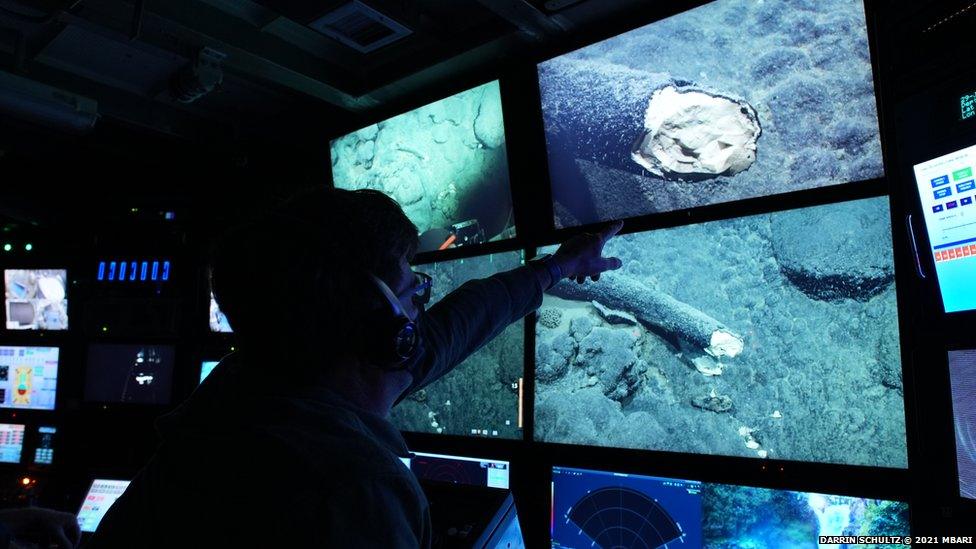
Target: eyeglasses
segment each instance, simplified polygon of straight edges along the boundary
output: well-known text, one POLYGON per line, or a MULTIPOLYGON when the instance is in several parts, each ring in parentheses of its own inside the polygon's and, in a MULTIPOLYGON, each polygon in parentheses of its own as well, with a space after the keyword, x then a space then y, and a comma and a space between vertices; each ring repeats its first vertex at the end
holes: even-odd
POLYGON ((431 299, 432 281, 432 277, 426 273, 414 272, 414 285, 409 289, 411 299, 418 307, 427 305, 431 299))

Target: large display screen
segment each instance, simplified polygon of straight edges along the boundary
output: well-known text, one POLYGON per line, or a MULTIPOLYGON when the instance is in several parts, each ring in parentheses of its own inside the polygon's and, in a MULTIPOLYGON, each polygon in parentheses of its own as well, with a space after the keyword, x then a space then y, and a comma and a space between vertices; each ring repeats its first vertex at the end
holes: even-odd
POLYGON ((976 309, 976 292, 972 291, 972 281, 976 276, 976 207, 973 203, 976 196, 976 178, 973 171, 976 166, 976 145, 915 165, 914 170, 923 213, 928 234, 945 311, 949 313, 976 309))
POLYGON ((719 0, 542 63, 538 67, 556 226, 564 227, 739 200, 880 177, 884 175, 864 7, 860 0, 786 0, 759 2, 752 0, 719 0))
MULTIPOLYGON (((400 429, 406 431, 506 438, 517 438, 521 436, 521 393, 524 359, 524 324, 516 321, 441 379, 407 397, 392 410, 391 421, 400 429)), ((436 307, 439 300, 468 280, 485 277, 521 266, 522 252, 509 252, 466 259, 416 266, 414 270, 428 273, 433 279, 431 307, 436 307)))
POLYGON ((564 280, 546 294, 537 323, 535 433, 541 441, 707 454, 903 468, 907 466, 902 374, 888 198, 880 197, 619 236, 608 242, 604 253, 622 258, 623 268, 583 285, 564 280))
POLYGON ((331 159, 334 184, 339 189, 377 189, 396 199, 421 233, 421 252, 508 238, 515 234, 500 89, 498 81, 494 81, 375 124, 331 141, 331 159))
MULTIPOLYGON (((555 548, 674 547, 784 547, 797 548, 842 547, 847 545, 818 544, 820 536, 909 536, 908 505, 903 502, 700 482, 594 470, 552 467, 551 547, 555 548)), ((859 546, 882 547, 869 544, 859 546)))
POLYGON ((12 424, 0 423, 0 463, 20 463, 24 439, 25 427, 23 424, 12 424))
POLYGON ((965 498, 976 499, 976 350, 949 351, 949 364, 956 445, 957 464, 960 496, 965 498))
POLYGON ((0 346, 0 408, 55 410, 58 373, 59 347, 36 347, 0 346))
POLYGON ((92 484, 78 513, 78 520, 81 531, 91 533, 95 532, 99 524, 115 501, 124 493, 131 481, 121 480, 95 479, 92 484))
POLYGON ((151 404, 163 405, 170 402, 174 361, 174 350, 172 346, 159 345, 94 344, 89 347, 85 387, 85 399, 89 402, 151 404))
POLYGON ((67 276, 65 269, 8 269, 4 271, 5 292, 6 328, 10 330, 68 330, 67 276))
POLYGON ((418 452, 407 458, 400 458, 409 469, 420 479, 440 482, 505 489, 509 489, 509 475, 510 469, 508 461, 459 456, 423 453, 418 452))

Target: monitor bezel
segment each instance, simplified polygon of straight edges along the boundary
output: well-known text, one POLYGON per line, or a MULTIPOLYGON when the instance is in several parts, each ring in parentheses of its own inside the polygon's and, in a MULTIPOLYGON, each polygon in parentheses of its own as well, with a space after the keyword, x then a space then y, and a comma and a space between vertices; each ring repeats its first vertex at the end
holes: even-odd
MULTIPOLYGON (((911 394, 912 381, 910 360, 912 344, 907 332, 912 323, 907 312, 907 302, 909 291, 902 282, 906 278, 904 260, 899 261, 898 246, 894 245, 893 252, 896 298, 899 326, 899 340, 901 359, 903 391, 903 409, 905 416, 907 464, 905 468, 859 465, 855 464, 818 462, 798 460, 769 460, 783 463, 825 465, 835 467, 850 467, 856 470, 867 469, 878 469, 892 471, 907 471, 911 467, 913 448, 914 409, 911 394)), ((844 199, 836 199, 833 195, 817 197, 804 190, 800 196, 805 200, 798 200, 776 210, 761 209, 733 216, 716 216, 705 221, 696 221, 695 224, 711 222, 820 206, 826 206, 860 200, 876 198, 888 198, 892 216, 895 212, 895 205, 885 189, 863 189, 854 196, 849 193, 844 199)), ((636 234, 689 225, 693 223, 669 224, 661 227, 660 219, 655 215, 639 217, 630 224, 625 224, 619 235, 636 234)), ((532 404, 525 407, 532 410, 532 421, 525 424, 531 426, 532 441, 538 444, 578 448, 589 448, 593 446, 568 443, 542 441, 535 437, 534 405, 537 394, 535 390, 535 352, 528 357, 531 361, 532 404)), ((768 460, 760 458, 752 458, 707 454, 698 454, 658 450, 610 447, 598 447, 614 450, 629 450, 652 453, 657 456, 664 454, 686 456, 702 456, 718 459, 740 459, 763 462, 768 460)), ((897 229, 891 225, 893 242, 897 242, 897 229)), ((587 231, 582 226, 572 229, 573 234, 587 231)), ((539 318, 536 311, 533 317, 539 318)), ((533 333, 533 345, 536 340, 533 333)), ((527 361, 527 375, 529 369, 527 361)))
POLYGON ((976 336, 967 342, 954 341, 946 345, 941 349, 945 362, 944 375, 947 403, 946 410, 949 420, 947 429, 943 429, 943 439, 945 439, 948 450, 943 466, 952 473, 950 492, 955 496, 957 505, 962 509, 972 512, 976 511, 976 498, 969 498, 962 496, 960 488, 958 454, 958 445, 955 433, 955 411, 952 399, 952 379, 949 367, 950 353, 965 351, 976 353, 976 336), (949 432, 946 437, 945 432, 949 432))
POLYGON ((923 304, 927 302, 932 310, 926 310, 927 315, 937 319, 946 331, 954 338, 964 337, 964 327, 976 321, 976 308, 962 311, 947 312, 937 272, 927 225, 922 207, 920 192, 914 171, 914 166, 976 145, 976 130, 974 132, 950 137, 947 141, 937 144, 917 144, 922 152, 914 152, 906 161, 904 178, 910 202, 910 210, 906 219, 906 226, 913 239, 919 276, 924 294, 923 304))
POLYGON ((0 332, 8 338, 22 336, 26 338, 67 338, 75 329, 77 323, 76 318, 81 315, 75 314, 78 300, 72 301, 72 269, 69 261, 58 261, 42 260, 40 261, 24 261, 4 266, 0 269, 4 277, 4 297, 0 315, 3 319, 3 323, 0 327, 0 332), (68 321, 67 328, 62 330, 55 330, 35 328, 19 329, 7 328, 6 271, 22 271, 46 270, 65 271, 65 299, 68 303, 67 311, 68 321), (47 263, 61 263, 64 267, 48 267, 47 263))
POLYGON ((26 460, 26 453, 28 450, 28 442, 31 424, 26 418, 22 419, 16 417, 6 416, 0 419, 0 424, 5 425, 18 425, 23 427, 23 435, 20 446, 20 456, 17 462, 0 461, 0 469, 7 468, 22 468, 25 463, 32 463, 34 459, 26 460))
MULTIPOLYGON (((455 438, 505 442, 526 442, 526 430, 531 422, 527 402, 532 399, 528 388, 527 367, 530 356, 530 349, 534 349, 534 325, 527 316, 526 318, 516 322, 522 322, 523 342, 522 381, 521 391, 522 395, 522 421, 523 425, 518 436, 510 437, 435 433, 405 430, 400 431, 406 436, 413 437, 423 442, 428 436, 433 441, 455 438), (529 338, 532 333, 531 346, 529 338)), ((413 270, 423 272, 426 265, 451 262, 467 259, 479 259, 492 255, 498 255, 514 253, 521 255, 520 266, 524 266, 526 261, 531 258, 527 254, 528 250, 517 246, 513 241, 510 245, 489 253, 477 246, 457 248, 448 257, 424 255, 418 254, 418 258, 425 261, 421 262, 416 259, 410 265, 413 270)), ((401 428, 394 423, 396 427, 401 428)))
POLYGON ((66 345, 63 341, 54 340, 48 341, 27 337, 19 338, 5 337, 0 342, 0 347, 49 348, 54 348, 58 350, 58 368, 54 407, 50 409, 42 408, 30 408, 0 407, 0 421, 19 418, 22 414, 25 420, 46 418, 50 418, 55 414, 60 414, 63 408, 65 386, 71 382, 65 380, 64 364, 67 358, 66 345))
POLYGON ((179 344, 171 340, 155 340, 151 338, 139 338, 139 341, 110 339, 91 339, 84 347, 83 359, 84 363, 83 373, 80 377, 79 393, 84 407, 100 409, 106 411, 122 409, 160 410, 170 408, 178 404, 177 400, 181 395, 176 391, 180 386, 179 378, 181 354, 179 344), (153 403, 106 401, 91 398, 88 394, 87 387, 89 376, 92 375, 91 352, 96 347, 135 346, 146 345, 171 348, 172 354, 172 361, 170 375, 170 384, 165 403, 153 403))
POLYGON ((514 237, 457 248, 449 248, 445 250, 428 250, 418 253, 431 258, 439 258, 442 254, 456 250, 473 250, 488 254, 487 250, 504 248, 513 245, 519 246, 523 239, 520 221, 523 214, 517 205, 519 201, 517 190, 524 187, 520 171, 513 168, 513 157, 520 157, 519 151, 509 140, 514 133, 512 128, 517 128, 521 123, 509 110, 508 105, 519 92, 517 88, 510 87, 509 80, 500 72, 494 71, 489 73, 490 78, 485 79, 483 74, 475 78, 466 78, 455 81, 449 86, 425 93, 407 102, 394 102, 381 108, 369 111, 342 126, 340 130, 327 139, 328 155, 329 186, 337 188, 332 170, 331 155, 333 144, 336 140, 365 128, 417 110, 467 91, 489 84, 498 82, 505 138, 506 168, 512 211, 512 222, 515 232, 514 237))
MULTIPOLYGON (((607 221, 557 228, 555 224, 553 194, 553 182, 549 167, 549 155, 543 117, 543 112, 538 65, 578 50, 653 24, 668 18, 711 3, 717 0, 708 1, 678 2, 651 9, 645 7, 624 25, 617 25, 599 28, 592 32, 575 36, 531 58, 535 63, 521 75, 522 86, 529 91, 526 95, 532 102, 532 108, 536 116, 527 132, 534 134, 532 149, 540 165, 535 169, 544 174, 545 184, 538 190, 546 195, 549 208, 537 211, 546 216, 550 234, 571 234, 577 230, 587 231, 606 225, 607 221)), ((885 187, 893 171, 886 140, 882 98, 884 91, 878 54, 878 49, 872 0, 863 0, 870 61, 871 65, 882 161, 884 173, 881 177, 837 183, 812 189, 802 189, 785 193, 747 198, 707 205, 622 218, 625 223, 659 217, 663 226, 694 223, 707 220, 716 215, 726 215, 737 208, 761 208, 778 209, 782 203, 803 200, 803 195, 835 194, 839 196, 850 196, 869 191, 859 187, 885 187)))
MULTIPOLYGON (((754 488, 788 492, 815 493, 825 495, 835 495, 844 497, 885 500, 906 503, 909 507, 909 523, 911 526, 913 505, 910 499, 901 497, 887 497, 878 492, 872 492, 865 496, 865 492, 855 493, 845 486, 842 490, 824 490, 820 488, 798 488, 796 484, 784 485, 757 485, 737 479, 733 482, 711 479, 694 478, 648 473, 631 468, 623 470, 596 469, 591 466, 581 466, 564 464, 564 460, 558 459, 549 468, 546 477, 550 489, 549 493, 554 495, 555 487, 554 473, 555 468, 564 469, 569 469, 614 475, 625 475, 639 477, 651 477, 664 480, 672 480, 701 483, 701 485, 712 484, 718 484, 744 488, 754 488)), ((908 536, 910 532, 891 532, 884 534, 908 536)), ((549 523, 546 521, 546 539, 551 539, 551 534, 548 530, 549 523)), ((548 506, 550 515, 554 517, 551 498, 548 506)))

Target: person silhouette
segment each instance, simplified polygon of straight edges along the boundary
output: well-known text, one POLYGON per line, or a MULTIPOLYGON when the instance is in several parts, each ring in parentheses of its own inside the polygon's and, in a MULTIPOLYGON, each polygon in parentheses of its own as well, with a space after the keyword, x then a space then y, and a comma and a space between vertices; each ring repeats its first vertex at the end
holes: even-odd
POLYGON ((622 264, 619 259, 602 257, 603 245, 622 228, 620 223, 569 239, 553 254, 512 270, 465 283, 428 309, 432 279, 409 266, 418 245, 418 231, 396 202, 380 192, 321 188, 300 194, 262 218, 230 232, 218 243, 211 264, 211 280, 216 300, 234 330, 238 350, 223 359, 188 400, 156 423, 162 439, 159 449, 108 512, 89 544, 93 547, 299 546, 304 547, 429 547, 431 540, 430 509, 417 481, 399 458, 410 454, 401 435, 387 418, 392 407, 407 395, 435 381, 507 327, 540 306, 544 291, 566 276, 582 283, 622 264))

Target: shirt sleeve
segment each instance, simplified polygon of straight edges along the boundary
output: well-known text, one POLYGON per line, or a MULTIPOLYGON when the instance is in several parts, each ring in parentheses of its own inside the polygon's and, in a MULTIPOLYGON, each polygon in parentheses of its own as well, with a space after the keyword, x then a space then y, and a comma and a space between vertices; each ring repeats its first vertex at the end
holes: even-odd
POLYGON ((543 290, 535 273, 528 265, 481 279, 468 281, 442 299, 427 311, 420 326, 424 348, 414 384, 405 394, 418 390, 442 377, 509 326, 540 306, 542 301, 543 290))

